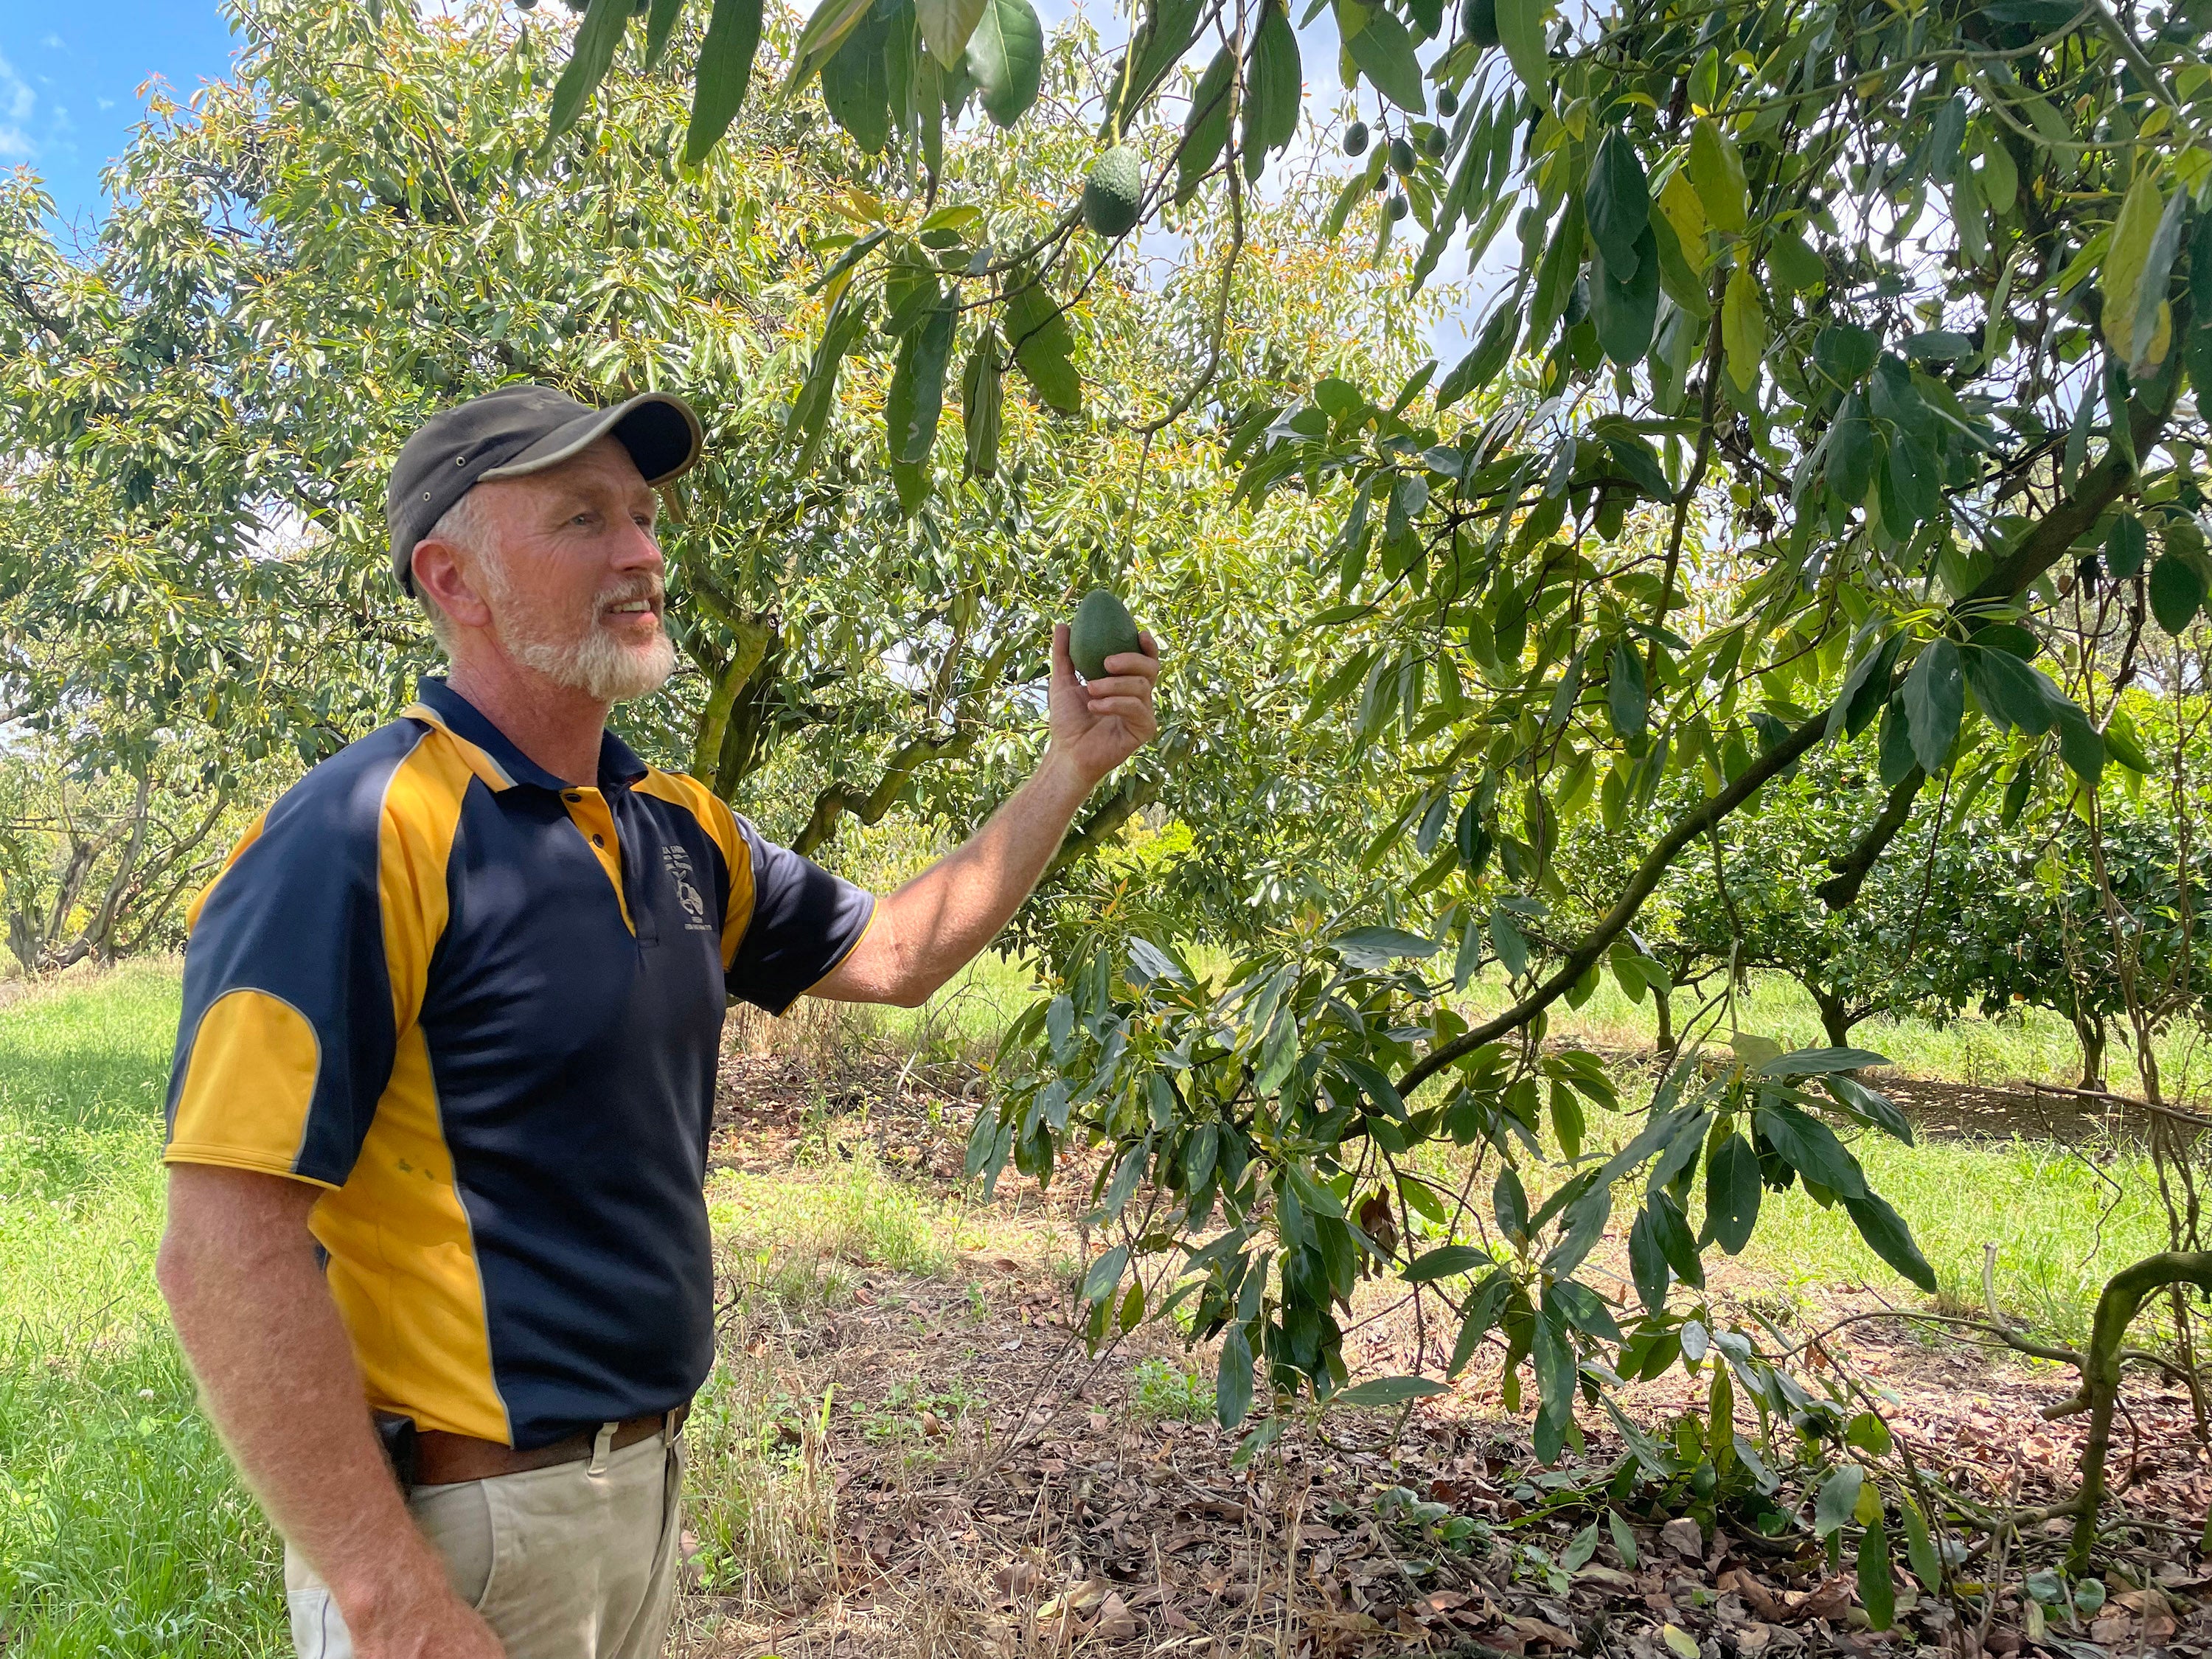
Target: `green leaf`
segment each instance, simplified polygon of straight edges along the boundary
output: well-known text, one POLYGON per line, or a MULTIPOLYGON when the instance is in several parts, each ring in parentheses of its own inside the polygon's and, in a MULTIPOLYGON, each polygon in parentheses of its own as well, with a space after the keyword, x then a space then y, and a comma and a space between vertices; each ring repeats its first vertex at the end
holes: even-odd
POLYGON ((1947 638, 1937 638, 1923 648, 1901 690, 1914 754, 1922 769, 1932 775, 1941 769, 1956 738, 1964 712, 1964 672, 1959 647, 1947 638))
POLYGON ((1540 1313, 1534 1322, 1532 1359, 1544 1417, 1561 1425, 1571 1419, 1577 1370, 1571 1343, 1558 1321, 1548 1313, 1540 1313))
POLYGON ((696 71, 694 94, 683 156, 686 166, 698 166, 726 131, 741 107, 749 88, 762 29, 762 0, 714 0, 696 71))
POLYGON ((922 326, 901 337, 885 400, 884 418, 890 460, 909 465, 921 465, 929 459, 941 415, 944 382, 957 312, 957 300, 947 299, 933 309, 922 326))
POLYGON ((1095 1304, 1104 1301, 1114 1293, 1128 1263, 1130 1254, 1127 1245, 1118 1245, 1103 1254, 1091 1265, 1086 1275, 1082 1293, 1084 1301, 1095 1304))
POLYGON ((1663 1310, 1671 1273, 1660 1244, 1649 1207, 1638 1214, 1630 1231, 1629 1250, 1632 1281, 1647 1310, 1656 1316, 1663 1310))
POLYGON ((2155 163, 2142 167, 2128 191, 2112 229, 2100 273, 2102 296, 2102 331, 2112 357, 2129 366, 2139 362, 2138 337, 2147 345, 2149 335, 2142 319, 2146 310, 2154 325, 2157 296, 2148 296, 2143 276, 2160 227, 2162 205, 2155 163))
POLYGON ((1477 1345, 1495 1324, 1514 1286, 1511 1279, 1501 1269, 1490 1275, 1464 1305, 1464 1314, 1447 1374, 1455 1377, 1471 1358, 1477 1345))
POLYGON ((2151 764, 2131 720, 2123 710, 2114 710, 2110 714, 2103 735, 2105 748, 2110 757, 2140 775, 2148 775, 2151 770, 2151 764))
POLYGON ((554 90, 546 137, 548 145, 566 133, 580 116, 583 107, 608 72, 633 13, 632 0, 591 0, 575 34, 571 53, 554 90))
POLYGON ((1237 68, 1237 57, 1230 46, 1223 46, 1210 62, 1194 89, 1187 118, 1184 135, 1176 154, 1178 181, 1176 200, 1178 206, 1186 204, 1218 161, 1227 141, 1237 68))
POLYGON ((1753 1234, 1764 1192, 1756 1152, 1741 1133, 1731 1132, 1707 1162, 1707 1230, 1729 1255, 1739 1254, 1753 1234))
POLYGON ((2161 553, 2152 568, 2148 586, 2150 607, 2160 627, 2170 635, 2179 635, 2189 626, 2204 601, 2206 589, 2203 577, 2195 564, 2172 553, 2161 553))
MULTIPOLYGON (((875 0, 822 0, 793 45, 792 65, 783 89, 786 96, 794 94, 811 79, 870 14, 875 0)), ((755 46, 758 39, 758 4, 755 2, 753 26, 755 46)), ((695 137, 700 126, 698 102, 695 101, 693 128, 695 137)), ((702 156, 714 140, 709 137, 698 152, 702 156)), ((715 21, 719 21, 722 0, 716 0, 715 21)), ((749 66, 752 52, 745 53, 749 66)), ((687 143, 687 157, 692 152, 687 143)), ((710 20, 710 41, 714 25, 710 20)))
POLYGON ((1437 387, 1436 407, 1439 412, 1466 397, 1486 388, 1503 368, 1515 343, 1521 318, 1520 308, 1510 297, 1492 313, 1475 344, 1437 387))
POLYGON ((1841 1192, 1843 1201, 1863 1239, 1881 1260, 1919 1288, 1932 1294, 1939 1290, 1934 1270, 1919 1249, 1904 1220, 1887 1201, 1869 1192, 1856 1195, 1841 1192))
POLYGON ((879 18, 872 16, 849 33, 821 69, 821 95, 834 120, 868 155, 880 154, 888 142, 891 126, 891 91, 887 70, 885 27, 879 18))
MULTIPOLYGON (((994 330, 987 327, 976 340, 962 377, 962 398, 965 446, 965 477, 990 478, 996 475, 1003 406, 1002 345, 994 330)), ((1132 951, 1142 941, 1132 940, 1132 951)))
POLYGON ((1633 273, 1626 281, 1619 280, 1608 257, 1601 251, 1590 265, 1590 318, 1607 357, 1620 368, 1633 368, 1649 353, 1656 317, 1659 292, 1660 263, 1654 232, 1647 220, 1637 242, 1633 273))
POLYGON ((1638 1565, 1638 1553, 1633 1529, 1618 1510, 1608 1508, 1607 1514, 1608 1529, 1615 1548, 1626 1567, 1632 1571, 1638 1565))
POLYGON ((1489 929, 1494 949, 1511 978, 1519 979, 1528 972, 1529 955, 1527 941, 1506 910, 1502 908, 1493 910, 1489 921, 1489 929))
POLYGON ((1742 161, 1734 142, 1711 116, 1698 117, 1692 125, 1687 165, 1689 177, 1711 225, 1726 233, 1742 235, 1748 225, 1749 195, 1742 161))
POLYGON ((1892 1064, 1887 1057, 1879 1053, 1845 1046, 1834 1046, 1790 1051, 1761 1063, 1757 1069, 1759 1076, 1771 1078, 1818 1076, 1892 1064))
POLYGON ((1403 1271, 1402 1276, 1407 1283, 1421 1284, 1474 1271, 1478 1267, 1494 1266, 1486 1252, 1475 1247, 1453 1244, 1435 1248, 1415 1258, 1403 1271))
POLYGON ((1824 283, 1826 278, 1826 266, 1819 253, 1796 231, 1786 228, 1773 233, 1766 249, 1767 266, 1781 292, 1791 294, 1802 293, 1824 283))
POLYGON ((1584 190, 1584 210, 1589 235, 1613 279, 1626 283, 1635 278, 1646 258, 1654 265, 1653 280, 1646 285, 1656 297, 1656 246, 1646 243, 1651 204, 1644 172, 1631 136, 1620 127, 1608 129, 1592 161, 1584 190))
POLYGON ((1425 114, 1427 106, 1423 76, 1413 41, 1402 21, 1388 8, 1378 4, 1366 9, 1365 25, 1346 39, 1345 46, 1357 68, 1383 97, 1413 115, 1425 114))
POLYGON ((1865 1196, 1864 1178, 1856 1162, 1827 1126, 1785 1102, 1763 1102, 1753 1113, 1757 1127, 1784 1161, 1808 1179, 1847 1198, 1865 1196))
POLYGON ((642 63, 643 70, 649 74, 657 67, 672 33, 673 27, 684 7, 684 0, 653 0, 647 19, 646 43, 642 63))
POLYGON ((1002 129, 1012 126, 1035 102, 1041 87, 1043 54, 1042 27, 1029 0, 987 0, 968 42, 963 63, 980 94, 980 102, 993 121, 1002 129))
POLYGON ((1820 1487, 1815 1501, 1814 1528, 1817 1535, 1824 1537, 1839 1529, 1852 1520, 1864 1481, 1864 1470, 1854 1462, 1838 1465, 1820 1487))
POLYGON ((1546 48, 1546 21, 1549 8, 1548 0, 1496 0, 1495 15, 1500 41, 1515 71, 1539 109, 1549 106, 1550 64, 1546 48))
POLYGON ((1375 1408, 1398 1406, 1415 1399, 1431 1397, 1449 1392, 1447 1385, 1425 1377, 1401 1376, 1372 1379, 1345 1389, 1333 1397, 1330 1404, 1358 1408, 1375 1408))
POLYGON ((1885 1526, 1879 1519, 1868 1525, 1858 1548, 1856 1566, 1861 1601, 1867 1613, 1872 1628, 1877 1632, 1888 1631, 1895 1622, 1895 1590, 1891 1546, 1885 1526))
POLYGON ((1984 714, 2002 729, 2017 730, 2033 737, 2047 733, 2056 717, 2052 699, 2041 676, 2033 667, 2008 652, 1969 642, 1961 651, 1967 681, 1984 714))
POLYGON ((939 65, 956 66, 961 64, 967 45, 981 17, 987 0, 915 0, 916 19, 924 44, 939 65))
POLYGON ((1665 1190, 1648 1191, 1644 1214, 1650 1216, 1652 1237, 1675 1277, 1693 1286, 1702 1287, 1705 1282, 1700 1257, 1682 1211, 1673 1197, 1665 1190))
POLYGON ((1941 1588, 1941 1567, 1925 1516, 1914 1501, 1907 1498, 1899 1506, 1906 1540, 1908 1559, 1911 1570, 1923 1589, 1933 1594, 1941 1588))
POLYGON ((1631 743, 1644 736, 1648 726, 1649 700, 1642 658, 1625 635, 1616 641, 1608 660, 1607 699, 1608 717, 1616 736, 1631 743))
POLYGON ((1749 391, 1758 381, 1766 348, 1766 325, 1761 295, 1747 264, 1740 262, 1729 277, 1724 291, 1723 308, 1723 343, 1728 373, 1740 391, 1749 391))
POLYGON ((1864 401, 1856 391, 1846 397, 1828 436, 1823 477, 1830 490, 1844 503, 1855 506, 1864 499, 1874 476, 1876 454, 1873 427, 1864 411, 1864 401))
MULTIPOLYGON (((2116 580, 2131 579, 2142 568, 2148 556, 2148 536, 2142 520, 2132 514, 2123 514, 2116 518, 2108 532, 2104 551, 2106 571, 2116 580)), ((2212 223, 2212 215, 2207 215, 2206 223, 2212 223)))
POLYGON ((867 329, 870 308, 866 301, 854 298, 848 290, 832 308, 804 383, 795 401, 785 428, 785 441, 799 440, 799 448, 793 465, 795 473, 803 477, 813 469, 827 430, 828 416, 836 405, 836 385, 842 359, 867 329))
POLYGON ((2084 781, 2094 785, 2100 779, 2106 752, 2102 737, 2078 707, 2069 700, 2056 710, 2060 756, 2066 767, 2084 781))
POLYGON ((1241 1323, 1231 1324, 1222 1340, 1217 1376, 1216 1410, 1218 1421, 1224 1428, 1236 1428, 1249 1413, 1254 1394, 1254 1358, 1245 1328, 1241 1323))
POLYGON ((1079 413, 1081 407, 1081 380, 1072 362, 1073 337, 1066 319, 1049 292, 1038 281, 1018 279, 1006 300, 1005 326, 1018 365, 1048 407, 1064 413, 1079 413))
POLYGON ((1296 137, 1302 97, 1303 73, 1298 43, 1280 0, 1264 0, 1261 21, 1250 47, 1243 118, 1243 160, 1248 179, 1258 179, 1267 154, 1282 149, 1296 137))
POLYGON ((1525 1188, 1516 1171, 1509 1164, 1502 1168, 1493 1184, 1493 1212, 1501 1231, 1510 1240, 1517 1241, 1526 1238, 1530 1230, 1528 1205, 1525 1188))
MULTIPOLYGON (((1443 948, 1441 942, 1390 927, 1370 927, 1351 930, 1329 942, 1348 964, 1364 970, 1378 969, 1392 961, 1406 957, 1425 959, 1443 948)), ((1439 797, 1439 800, 1448 805, 1448 798, 1439 797)))
POLYGON ((1106 121, 1107 130, 1117 136, 1127 129, 1135 112, 1152 94, 1165 74, 1184 57, 1193 42, 1206 9, 1200 0, 1155 0, 1148 8, 1134 44, 1135 64, 1116 64, 1107 82, 1115 89, 1106 121))
POLYGON ((1560 1553, 1559 1565, 1562 1571, 1571 1573, 1577 1571, 1592 1559, 1599 1540, 1598 1525, 1593 1521, 1572 1538, 1560 1553))

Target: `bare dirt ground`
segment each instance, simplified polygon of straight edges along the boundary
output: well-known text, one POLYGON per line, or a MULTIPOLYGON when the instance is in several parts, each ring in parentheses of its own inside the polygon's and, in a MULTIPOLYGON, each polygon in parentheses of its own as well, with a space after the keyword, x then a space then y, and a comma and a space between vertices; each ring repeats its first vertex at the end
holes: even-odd
MULTIPOLYGON (((1741 1659, 1761 1654, 1959 1650, 1949 1610, 1905 1583, 1895 1630, 1871 1632, 1850 1576, 1798 1541, 1700 1534, 1694 1521, 1634 1514, 1626 1550, 1609 1531, 1575 1570, 1558 1559, 1586 1515, 1554 1522, 1541 1507, 1548 1491, 1613 1466, 1622 1449, 1595 1432, 1577 1464, 1543 1472, 1479 1359, 1453 1392, 1399 1413, 1340 1411, 1300 1419, 1246 1469, 1210 1419, 1210 1388, 1190 1384, 1176 1334, 1150 1324, 1094 1360, 1071 1328, 1071 1290, 1035 1221, 1070 1224, 1084 1195, 1002 1189, 1000 1207, 1018 1215, 937 1275, 862 1271, 847 1302, 730 1333, 793 1397, 836 1401, 799 1455, 819 1461, 829 1535, 783 1582, 722 1594, 695 1583, 684 1602, 690 1655, 732 1656, 1128 1655, 1605 1654, 1610 1659, 1741 1659), (1440 1516, 1468 1516, 1481 1525, 1456 1543, 1439 1536, 1440 1516)), ((2070 1374, 1913 1334, 1864 1291, 1840 1287, 1792 1328, 1812 1368, 1844 1364, 1888 1397, 1885 1414, 1920 1461, 1987 1502, 2036 1504, 2065 1493, 2082 1419, 2042 1420, 2070 1374)), ((2033 1643, 2017 1592, 1996 1606, 1984 1652, 2212 1654, 2212 1579, 2194 1546, 2212 1496, 2212 1471, 2185 1393, 2135 1381, 2112 1479, 2127 1510, 2166 1527, 2106 1570, 2112 1598, 2094 1620, 2053 1623, 2033 1643)), ((801 1059, 728 1057, 713 1161, 727 1169, 772 1177, 806 1156, 872 1156, 910 1181, 942 1191, 957 1179, 969 1116, 962 1073, 854 1060, 827 1077, 801 1059)), ((1891 1092, 1937 1132, 2042 1133, 2037 1102, 1995 1091, 1900 1083, 1891 1092)), ((1352 1333, 1346 1358, 1369 1375, 1409 1368, 1416 1345, 1406 1320, 1381 1310, 1352 1333)), ((1657 1428, 1692 1402, 1693 1385, 1678 1375, 1632 1392, 1631 1414, 1657 1428)), ((2026 1547, 2032 1565, 2056 1558, 2060 1540, 2036 1534, 2026 1547)), ((1741 1272, 1718 1294, 1753 1300, 1762 1286, 1741 1272)))

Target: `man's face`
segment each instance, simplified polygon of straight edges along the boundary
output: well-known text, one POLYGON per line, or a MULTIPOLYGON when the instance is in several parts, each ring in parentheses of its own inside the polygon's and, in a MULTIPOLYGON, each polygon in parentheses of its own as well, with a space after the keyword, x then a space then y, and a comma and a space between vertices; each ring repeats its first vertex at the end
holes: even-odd
POLYGON ((563 686, 608 702, 647 695, 664 683, 675 666, 674 649, 662 626, 664 560, 653 531, 658 501, 621 442, 607 435, 574 459, 544 472, 480 484, 488 529, 497 549, 476 560, 475 584, 491 612, 491 632, 507 655, 563 686))

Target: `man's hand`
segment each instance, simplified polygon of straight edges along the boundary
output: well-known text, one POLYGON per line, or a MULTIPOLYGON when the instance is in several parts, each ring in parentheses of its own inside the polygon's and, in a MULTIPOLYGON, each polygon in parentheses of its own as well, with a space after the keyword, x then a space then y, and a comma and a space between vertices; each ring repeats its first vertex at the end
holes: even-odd
POLYGON ((1087 790, 1156 737, 1158 728, 1152 700, 1160 667, 1158 648, 1150 633, 1139 633, 1140 653, 1121 653, 1105 659, 1106 677, 1085 683, 1077 676, 1069 652, 1069 629, 1065 623, 1054 626, 1049 701, 1051 747, 1073 764, 1087 790))
POLYGON ((492 1629, 453 1592, 444 1560, 414 1523, 379 1443, 349 1343, 314 1251, 307 1221, 319 1189, 287 1176, 183 1163, 169 1170, 169 1217, 156 1273, 207 1411, 266 1513, 329 1586, 360 1659, 500 1659, 505 1650, 492 1629))
POLYGON ((1158 732, 1152 701, 1160 664, 1158 647, 1150 634, 1139 634, 1141 651, 1108 657, 1105 676, 1086 684, 1079 678, 1071 661, 1066 625, 1054 631, 1049 698, 1050 741, 1039 769, 970 841, 878 902, 873 925, 848 956, 809 994, 829 1000, 917 1006, 997 935, 1062 848, 1072 822, 1097 784, 1158 732))
POLYGON ((506 1659, 506 1649, 490 1626, 452 1592, 441 1574, 434 1583, 422 1585, 420 1594, 403 1595, 370 1609, 346 1614, 356 1659, 506 1659))

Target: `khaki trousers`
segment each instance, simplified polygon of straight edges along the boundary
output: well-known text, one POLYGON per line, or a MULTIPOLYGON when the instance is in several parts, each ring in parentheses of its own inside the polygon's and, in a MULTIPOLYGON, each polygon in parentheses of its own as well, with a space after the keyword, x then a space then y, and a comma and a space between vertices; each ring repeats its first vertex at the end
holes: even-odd
MULTIPOLYGON (((682 1456, 680 1446, 655 1437, 611 1454, 599 1474, 584 1460, 473 1482, 411 1488, 409 1506, 418 1525, 443 1557, 455 1592, 481 1613, 505 1644, 510 1659, 659 1659, 669 1625, 678 1564, 682 1456)), ((354 1645, 331 1595, 304 1560, 287 1547, 286 1583, 294 1640, 301 1659, 353 1659, 354 1645)))

